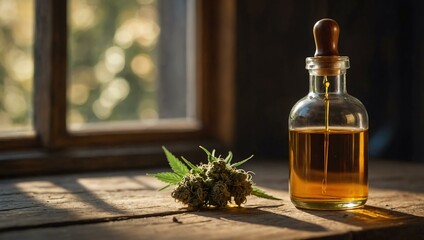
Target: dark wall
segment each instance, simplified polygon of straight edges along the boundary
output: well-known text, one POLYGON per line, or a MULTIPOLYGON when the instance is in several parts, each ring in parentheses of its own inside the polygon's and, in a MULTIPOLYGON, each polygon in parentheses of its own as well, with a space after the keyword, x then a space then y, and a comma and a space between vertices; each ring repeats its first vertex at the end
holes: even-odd
POLYGON ((375 158, 400 159, 423 161, 424 137, 424 80, 422 72, 424 60, 424 23, 421 17, 424 4, 420 1, 325 1, 267 0, 263 1, 251 0, 238 1, 237 12, 237 27, 236 124, 236 145, 238 150, 244 153, 252 153, 264 157, 288 158, 287 120, 290 109, 297 100, 308 93, 308 74, 304 67, 306 57, 313 56, 315 49, 312 31, 314 23, 324 17, 334 18, 339 24, 341 29, 339 44, 339 54, 350 56, 351 68, 348 72, 347 79, 348 92, 362 101, 367 108, 370 120, 370 155, 375 158))

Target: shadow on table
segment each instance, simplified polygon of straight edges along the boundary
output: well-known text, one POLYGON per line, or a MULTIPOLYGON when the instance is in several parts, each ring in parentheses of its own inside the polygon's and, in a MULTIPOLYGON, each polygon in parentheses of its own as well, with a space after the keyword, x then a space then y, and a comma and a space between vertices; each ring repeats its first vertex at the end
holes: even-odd
POLYGON ((120 178, 129 183, 133 183, 133 187, 125 190, 131 191, 156 190, 156 187, 151 185, 149 181, 144 181, 139 178, 140 172, 119 173, 103 173, 51 176, 4 180, 0 181, 0 239, 56 239, 58 235, 68 239, 91 239, 94 229, 112 239, 120 239, 125 238, 138 239, 137 235, 129 231, 125 232, 115 230, 104 224, 96 224, 94 223, 110 222, 113 217, 128 216, 134 213, 108 201, 108 192, 118 192, 123 189, 113 185, 120 182, 103 183, 100 179, 120 178), (112 184, 111 188, 102 188, 98 190, 88 187, 79 180, 84 178, 97 180, 94 184, 112 184), (104 195, 98 195, 101 191, 104 195), (100 216, 94 213, 99 212, 100 216))
MULTIPOLYGON (((254 224, 259 225, 276 227, 285 228, 304 231, 317 232, 326 231, 327 229, 319 225, 295 219, 285 215, 278 214, 268 211, 262 209, 254 208, 233 207, 220 210, 214 209, 198 212, 193 212, 193 214, 204 217, 213 218, 230 221, 242 222, 254 224)), ((270 206, 273 207, 279 207, 277 206, 270 206)))
POLYGON ((328 211, 302 210, 304 212, 315 216, 345 224, 362 227, 364 231, 351 233, 358 239, 380 239, 383 237, 390 237, 387 239, 424 239, 424 218, 387 209, 367 205, 363 208, 344 211, 328 211))
POLYGON ((104 218, 104 216, 127 216, 132 214, 130 210, 126 209, 124 205, 117 205, 108 201, 108 192, 118 194, 122 189, 111 184, 119 184, 119 182, 110 182, 102 183, 100 179, 121 178, 125 181, 133 184, 131 188, 125 189, 129 191, 156 190, 156 188, 147 181, 137 178, 141 174, 138 172, 128 172, 125 176, 120 173, 104 173, 52 176, 6 180, 0 181, 0 213, 0 232, 20 230, 43 226, 69 225, 78 224, 79 221, 88 221, 104 218), (80 181, 83 178, 96 180, 94 188, 97 184, 103 185, 108 184, 113 186, 109 189, 101 188, 98 190, 88 187, 80 181), (87 214, 82 217, 82 214, 86 208, 87 214), (96 212, 102 215, 97 217, 96 212), (104 193, 99 196, 99 192, 104 193))

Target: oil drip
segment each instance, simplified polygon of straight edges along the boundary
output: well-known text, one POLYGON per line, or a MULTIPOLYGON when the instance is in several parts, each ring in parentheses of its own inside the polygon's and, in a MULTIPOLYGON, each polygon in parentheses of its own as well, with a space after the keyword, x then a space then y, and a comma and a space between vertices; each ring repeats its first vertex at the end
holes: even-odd
POLYGON ((327 182, 328 161, 329 141, 329 103, 328 91, 330 84, 326 75, 325 77, 324 75, 323 82, 325 89, 324 101, 325 103, 325 122, 324 143, 324 177, 322 183, 322 194, 326 194, 327 182))

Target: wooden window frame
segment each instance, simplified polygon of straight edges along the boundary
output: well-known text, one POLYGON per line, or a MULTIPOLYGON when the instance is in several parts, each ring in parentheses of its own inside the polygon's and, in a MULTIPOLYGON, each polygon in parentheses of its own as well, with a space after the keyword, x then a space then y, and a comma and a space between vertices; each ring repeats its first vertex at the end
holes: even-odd
POLYGON ((0 137, 0 177, 7 177, 42 174, 159 166, 165 164, 162 154, 161 146, 166 145, 178 154, 189 154, 200 144, 217 147, 225 146, 229 147, 233 144, 234 105, 234 81, 235 1, 220 0, 216 1, 206 0, 196 1, 196 66, 196 94, 200 104, 196 106, 200 123, 184 123, 177 125, 167 125, 151 128, 131 125, 117 127, 116 131, 70 131, 66 125, 67 103, 66 95, 67 83, 67 33, 67 0, 35 0, 34 79, 34 133, 0 137))

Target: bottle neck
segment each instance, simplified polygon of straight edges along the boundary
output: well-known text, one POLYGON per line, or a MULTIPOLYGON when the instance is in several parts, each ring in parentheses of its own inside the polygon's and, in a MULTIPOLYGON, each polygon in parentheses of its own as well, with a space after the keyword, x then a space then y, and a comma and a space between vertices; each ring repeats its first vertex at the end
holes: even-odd
POLYGON ((346 86, 346 73, 344 70, 341 74, 333 76, 320 76, 312 74, 310 74, 310 87, 309 91, 310 93, 319 94, 325 94, 326 92, 326 86, 325 82, 328 81, 329 84, 327 84, 328 88, 327 90, 328 94, 345 94, 347 93, 346 86))

